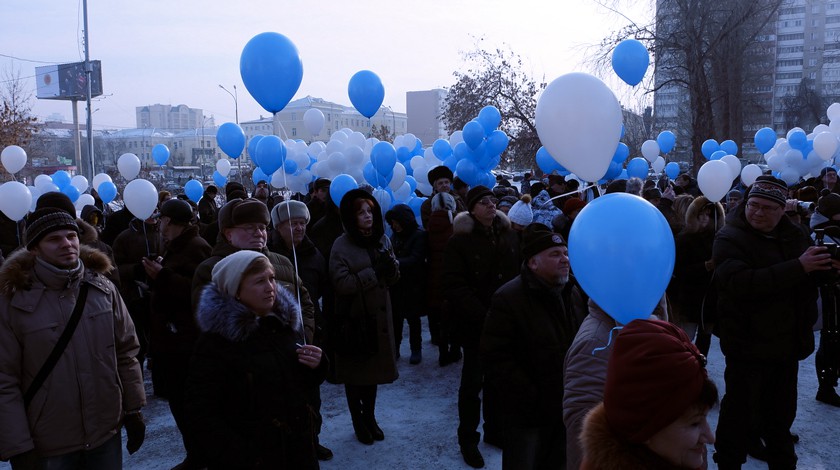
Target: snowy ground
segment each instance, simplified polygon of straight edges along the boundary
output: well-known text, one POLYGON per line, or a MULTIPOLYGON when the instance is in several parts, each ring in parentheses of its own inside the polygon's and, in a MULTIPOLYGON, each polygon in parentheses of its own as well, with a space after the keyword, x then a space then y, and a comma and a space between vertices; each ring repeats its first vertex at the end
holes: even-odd
MULTIPOLYGON (((320 441, 334 451, 335 459, 320 463, 323 469, 362 469, 367 470, 390 469, 469 469, 461 458, 457 443, 457 393, 461 363, 441 368, 437 365, 437 349, 428 342, 428 333, 424 330, 424 361, 416 367, 408 364, 408 339, 403 340, 402 357, 399 361, 400 377, 396 383, 379 387, 377 417, 386 437, 384 441, 367 446, 357 442, 353 433, 342 386, 325 383, 322 387, 324 425, 320 441)), ((812 355, 800 366, 798 414, 792 430, 802 438, 796 449, 800 459, 798 468, 811 470, 834 469, 840 467, 840 447, 836 443, 840 422, 840 409, 819 403, 814 398, 817 386, 812 355)), ((149 389, 149 403, 144 412, 149 422, 145 445, 133 456, 124 455, 124 469, 169 469, 183 459, 180 437, 164 401, 156 399, 149 389)), ((715 340, 709 358, 709 372, 723 393, 723 358, 715 340)), ((501 469, 501 451, 482 442, 480 448, 489 469, 501 469)), ((744 469, 767 469, 765 463, 749 459, 744 469)), ((710 416, 714 430, 717 420, 717 409, 710 416)), ((0 463, 0 470, 10 469, 8 464, 0 463)))

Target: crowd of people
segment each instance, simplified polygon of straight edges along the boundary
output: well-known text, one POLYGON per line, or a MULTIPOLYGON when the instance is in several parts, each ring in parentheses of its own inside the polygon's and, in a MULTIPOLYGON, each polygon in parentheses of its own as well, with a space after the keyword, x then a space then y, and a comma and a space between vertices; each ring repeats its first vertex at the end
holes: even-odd
POLYGON ((479 440, 502 449, 503 469, 706 468, 706 446, 714 444, 718 468, 740 468, 748 454, 767 461, 771 469, 797 467, 790 427, 796 415, 798 363, 815 350, 814 329, 823 329, 816 363, 820 386, 816 400, 840 408, 836 387, 840 362, 837 298, 840 233, 840 188, 834 168, 825 168, 817 180, 792 190, 773 176, 761 176, 748 189, 735 185, 722 204, 704 197, 692 177, 615 180, 601 190, 558 175, 526 176, 519 189, 500 176, 495 187, 466 186, 445 165, 428 171, 434 192, 416 213, 403 203, 384 211, 368 186, 351 190, 334 202, 327 179, 314 180, 307 195, 274 195, 262 181, 249 193, 240 182, 208 187, 197 203, 161 190, 156 212, 144 221, 96 201, 79 212, 63 193, 45 193, 25 221, 1 220, 0 315, 0 456, 18 470, 55 468, 116 469, 122 466, 121 429, 125 427, 127 451, 136 453, 144 441, 144 374, 150 375, 154 395, 167 400, 187 457, 174 469, 316 468, 334 456, 322 435, 321 383, 343 384, 355 439, 367 446, 387 438, 376 418, 377 389, 398 380, 404 326, 408 324, 409 367, 423 362, 421 318, 425 316, 440 368, 462 362, 455 428, 463 461, 473 468, 485 467, 479 440), (602 193, 632 193, 656 206, 672 228, 677 252, 672 281, 648 319, 619 324, 586 295, 571 273, 567 243, 578 214, 602 193), (727 363, 718 429, 710 430, 705 416, 720 398, 704 367, 713 334, 718 336, 727 363))

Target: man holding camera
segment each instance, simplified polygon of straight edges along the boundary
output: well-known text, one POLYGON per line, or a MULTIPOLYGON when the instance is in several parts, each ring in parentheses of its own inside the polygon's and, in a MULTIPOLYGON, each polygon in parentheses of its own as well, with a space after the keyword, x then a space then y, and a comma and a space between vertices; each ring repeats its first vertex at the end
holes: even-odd
POLYGON ((746 457, 750 436, 759 429, 767 445, 767 460, 770 468, 795 468, 797 459, 790 431, 796 412, 798 362, 814 351, 813 325, 817 315, 817 282, 810 273, 840 267, 840 263, 833 261, 826 247, 812 246, 809 237, 784 215, 787 187, 783 181, 771 176, 760 176, 749 190, 746 201, 727 217, 725 226, 716 235, 713 252, 719 289, 718 320, 721 349, 726 359, 725 388, 716 435, 716 460, 720 469, 740 468, 746 457))

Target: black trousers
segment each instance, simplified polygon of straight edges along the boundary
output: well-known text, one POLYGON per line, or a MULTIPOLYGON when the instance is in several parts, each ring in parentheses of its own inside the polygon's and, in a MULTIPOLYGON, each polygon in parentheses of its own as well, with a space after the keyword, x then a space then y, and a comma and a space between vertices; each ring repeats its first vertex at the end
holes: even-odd
POLYGON ((741 360, 727 357, 725 375, 726 392, 721 403, 719 422, 716 432, 715 460, 721 468, 739 468, 746 460, 749 440, 758 429, 766 442, 768 454, 768 465, 770 469, 796 469, 797 458, 790 432, 790 428, 796 416, 798 360, 741 360))
POLYGON ((552 424, 535 427, 526 427, 515 425, 508 426, 505 436, 502 463, 503 470, 566 470, 566 430, 561 418, 552 424))
POLYGON ((504 432, 497 395, 484 381, 484 371, 478 348, 464 347, 462 373, 458 397, 459 424, 458 431, 459 444, 477 444, 481 435, 477 430, 481 419, 482 409, 482 400, 480 396, 483 390, 484 431, 486 440, 487 435, 492 435, 497 442, 503 440, 504 432))
POLYGON ((188 425, 185 408, 186 407, 185 388, 190 358, 190 354, 171 354, 163 353, 154 355, 154 373, 160 375, 166 386, 169 407, 178 429, 181 433, 185 450, 188 458, 197 462, 205 460, 200 456, 199 447, 194 439, 192 431, 188 425))

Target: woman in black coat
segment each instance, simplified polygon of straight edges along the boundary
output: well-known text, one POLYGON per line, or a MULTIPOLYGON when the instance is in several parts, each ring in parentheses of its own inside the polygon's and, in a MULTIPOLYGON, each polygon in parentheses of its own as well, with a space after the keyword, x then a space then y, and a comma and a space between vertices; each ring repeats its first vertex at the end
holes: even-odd
POLYGON ((385 214, 386 221, 390 224, 393 231, 391 239, 400 269, 400 279, 390 290, 391 295, 397 358, 400 354, 399 350, 403 334, 404 319, 409 323, 409 340, 411 352, 410 364, 419 364, 422 359, 421 314, 420 307, 423 303, 425 273, 427 250, 426 234, 418 225, 413 211, 406 204, 398 204, 385 214))
POLYGON ((326 368, 320 348, 312 345, 302 345, 304 336, 300 309, 293 295, 274 282, 274 270, 269 260, 262 253, 241 249, 221 260, 213 269, 213 281, 204 288, 197 311, 197 318, 201 332, 191 363, 187 385, 187 409, 191 428, 210 469, 317 469, 313 412, 306 391, 322 382, 326 368))

